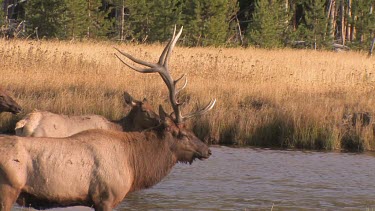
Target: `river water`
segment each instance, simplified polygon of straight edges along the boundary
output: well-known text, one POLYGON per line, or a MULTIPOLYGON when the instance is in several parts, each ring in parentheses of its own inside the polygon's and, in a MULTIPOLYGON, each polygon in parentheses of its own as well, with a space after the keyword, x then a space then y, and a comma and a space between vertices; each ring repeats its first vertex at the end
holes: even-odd
MULTIPOLYGON (((249 210, 365 210, 375 210, 375 154, 369 153, 356 154, 352 153, 310 152, 245 148, 212 147, 213 155, 205 161, 196 161, 192 165, 184 164, 177 164, 172 171, 162 182, 150 189, 144 190, 130 194, 115 210, 249 210)), ((77 208, 71 209, 54 209, 57 210, 76 210, 77 208)), ((13 210, 23 210, 16 206, 13 210)))

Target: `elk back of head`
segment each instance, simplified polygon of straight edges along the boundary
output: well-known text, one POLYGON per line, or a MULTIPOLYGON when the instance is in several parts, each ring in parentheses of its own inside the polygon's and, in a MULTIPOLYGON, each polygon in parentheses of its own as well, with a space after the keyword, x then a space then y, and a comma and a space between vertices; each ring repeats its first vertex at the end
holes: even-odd
POLYGON ((10 95, 4 89, 0 88, 0 112, 10 112, 14 114, 20 113, 22 110, 21 106, 17 104, 17 102, 10 97, 10 95))
POLYGON ((140 131, 158 126, 160 123, 160 118, 158 114, 154 112, 153 108, 149 103, 145 97, 142 101, 135 100, 128 92, 124 92, 124 100, 127 105, 131 106, 131 109, 126 117, 121 120, 119 120, 123 123, 121 124, 125 132, 126 131, 140 131))

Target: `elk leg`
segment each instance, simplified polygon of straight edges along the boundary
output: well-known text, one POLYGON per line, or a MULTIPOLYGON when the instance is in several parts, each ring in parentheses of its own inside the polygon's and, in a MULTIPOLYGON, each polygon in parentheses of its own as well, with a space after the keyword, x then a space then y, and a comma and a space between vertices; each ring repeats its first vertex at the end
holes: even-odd
POLYGON ((95 211, 111 211, 112 209, 112 204, 113 204, 111 199, 114 198, 106 191, 104 191, 104 192, 100 194, 100 200, 99 200, 96 202, 94 204, 95 211))
POLYGON ((0 211, 10 211, 18 196, 20 191, 18 191, 14 188, 7 184, 0 184, 0 211))
POLYGON ((95 205, 95 211, 110 211, 112 210, 112 206, 111 208, 109 201, 108 203, 104 202, 100 203, 99 205, 95 205))

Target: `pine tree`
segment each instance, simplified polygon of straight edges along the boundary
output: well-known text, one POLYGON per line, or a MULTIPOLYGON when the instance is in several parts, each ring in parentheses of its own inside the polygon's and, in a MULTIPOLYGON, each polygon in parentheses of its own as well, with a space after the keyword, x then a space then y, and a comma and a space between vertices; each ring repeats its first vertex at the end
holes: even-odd
POLYGON ((153 42, 158 41, 165 41, 170 39, 171 31, 174 25, 178 26, 182 25, 181 15, 183 2, 180 0, 154 0, 151 9, 155 14, 151 17, 153 19, 153 23, 150 27, 150 36, 149 40, 153 42))
POLYGON ((64 34, 64 13, 66 10, 66 5, 64 1, 58 0, 47 0, 49 1, 41 0, 33 0, 27 2, 25 10, 26 16, 28 22, 31 27, 31 30, 34 30, 37 26, 39 35, 41 37, 45 36, 46 38, 52 37, 62 37, 64 34))
POLYGON ((112 14, 112 18, 114 22, 113 27, 113 33, 119 40, 123 41, 127 38, 130 37, 130 25, 127 16, 128 11, 127 4, 128 0, 113 0, 113 1, 109 3, 112 4, 112 8, 108 10, 113 9, 112 14))
POLYGON ((207 28, 203 42, 203 46, 210 45, 219 45, 225 43, 228 36, 229 25, 228 21, 233 15, 237 10, 236 3, 235 1, 221 0, 215 1, 210 1, 209 0, 210 4, 206 5, 205 10, 206 13, 209 18, 206 23, 207 28))
POLYGON ((188 31, 188 33, 185 37, 184 43, 187 45, 191 46, 195 45, 199 45, 201 44, 202 32, 202 26, 203 21, 201 16, 202 10, 202 6, 200 2, 200 0, 193 0, 191 1, 187 1, 185 2, 185 6, 183 9, 183 20, 185 27, 186 31, 188 31))
POLYGON ((136 0, 128 0, 124 2, 123 1, 125 10, 128 12, 124 21, 124 34, 126 33, 125 37, 142 42, 161 42, 170 39, 171 31, 174 25, 182 25, 181 16, 183 1, 181 0, 158 0, 154 1, 136 0))
POLYGON ((284 32, 288 23, 286 22, 287 18, 287 14, 285 8, 284 1, 278 0, 271 1, 269 0, 257 0, 255 3, 255 8, 254 12, 252 16, 252 21, 250 25, 250 33, 249 31, 248 36, 250 43, 266 48, 272 48, 279 47, 283 46, 284 38, 285 35, 284 32))
POLYGON ((307 45, 311 48, 323 48, 330 47, 333 41, 332 32, 329 30, 332 29, 331 22, 327 17, 326 10, 326 0, 299 0, 295 2, 295 8, 300 8, 300 13, 295 15, 299 17, 300 21, 296 26, 297 28, 290 36, 291 40, 298 41, 305 41, 307 45))
POLYGON ((334 37, 331 36, 333 33, 329 31, 325 31, 332 28, 332 26, 326 28, 327 24, 327 21, 325 13, 325 6, 326 0, 308 0, 305 5, 305 25, 309 32, 306 34, 306 38, 309 42, 314 44, 314 47, 320 48, 325 46, 329 46, 332 44, 334 37))
POLYGON ((142 0, 127 0, 125 3, 127 8, 129 12, 128 17, 126 20, 129 25, 129 29, 128 34, 131 38, 141 42, 146 41, 148 40, 153 23, 154 25, 154 21, 153 14, 151 8, 153 6, 153 2, 152 1, 142 0))
POLYGON ((106 36, 110 29, 112 21, 107 19, 108 11, 101 11, 102 4, 101 0, 76 0, 74 1, 66 0, 67 10, 65 14, 65 23, 66 36, 69 38, 84 38, 82 37, 91 38, 98 38, 106 36))
POLYGON ((371 11, 374 1, 372 0, 363 0, 359 1, 353 1, 352 4, 352 15, 350 21, 350 22, 355 29, 355 33, 353 43, 352 45, 354 45, 360 48, 367 48, 372 40, 373 38, 373 33, 375 30, 375 15, 373 11, 371 11))
POLYGON ((206 0, 195 0, 191 1, 186 1, 185 5, 185 9, 183 11, 184 17, 183 21, 186 26, 188 33, 186 37, 186 44, 191 45, 200 45, 204 46, 211 45, 219 45, 225 43, 228 36, 229 20, 238 9, 236 1, 220 0, 204 1, 206 0))
POLYGON ((98 38, 105 37, 110 31, 113 24, 113 21, 108 19, 108 17, 109 11, 106 11, 102 9, 102 0, 87 0, 87 12, 88 22, 87 37, 90 38, 98 38))
POLYGON ((76 0, 74 1, 66 0, 67 10, 65 13, 66 22, 65 26, 65 30, 66 38, 81 38, 85 36, 86 35, 88 23, 86 10, 87 8, 87 1, 85 0, 76 0))
POLYGON ((6 21, 4 10, 3 12, 3 8, 1 8, 3 6, 4 2, 4 0, 0 0, 0 28, 1 27, 6 25, 5 19, 6 21))

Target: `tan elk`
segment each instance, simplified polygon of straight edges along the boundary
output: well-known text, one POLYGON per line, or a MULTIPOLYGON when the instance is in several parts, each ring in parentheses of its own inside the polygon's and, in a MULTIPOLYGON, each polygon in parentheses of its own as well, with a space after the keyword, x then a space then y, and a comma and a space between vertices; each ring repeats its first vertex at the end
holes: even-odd
POLYGON ((10 112, 14 114, 20 113, 22 110, 21 105, 20 107, 14 99, 12 99, 12 98, 6 90, 0 87, 0 113, 3 112, 10 112))
POLYGON ((119 130, 117 131, 139 131, 159 125, 160 118, 153 110, 153 109, 146 99, 139 101, 135 100, 125 91, 124 96, 125 102, 132 107, 128 115, 118 121, 110 121, 102 116, 96 115, 92 115, 70 116, 57 114, 46 111, 35 111, 27 115, 21 120, 17 122, 15 130, 17 136, 34 137, 67 137, 85 130, 92 129, 119 130))
POLYGON ((135 59, 124 53, 124 55, 140 64, 147 64, 148 69, 135 69, 142 72, 158 72, 168 87, 170 99, 175 117, 168 115, 160 106, 158 111, 162 122, 159 126, 140 132, 123 132, 97 129, 84 131, 66 138, 45 138, 6 136, 0 136, 0 211, 9 211, 15 202, 24 206, 29 206, 39 209, 80 205, 92 207, 97 211, 107 211, 115 207, 131 192, 153 186, 166 176, 177 162, 191 163, 196 159, 207 159, 211 154, 210 149, 189 130, 184 127, 184 120, 195 115, 200 115, 210 110, 215 105, 215 100, 200 110, 184 117, 181 113, 181 102, 177 101, 175 82, 170 76, 168 68, 168 61, 173 48, 182 32, 182 27, 178 34, 173 33, 172 38, 161 55, 158 64, 149 64, 135 59))

